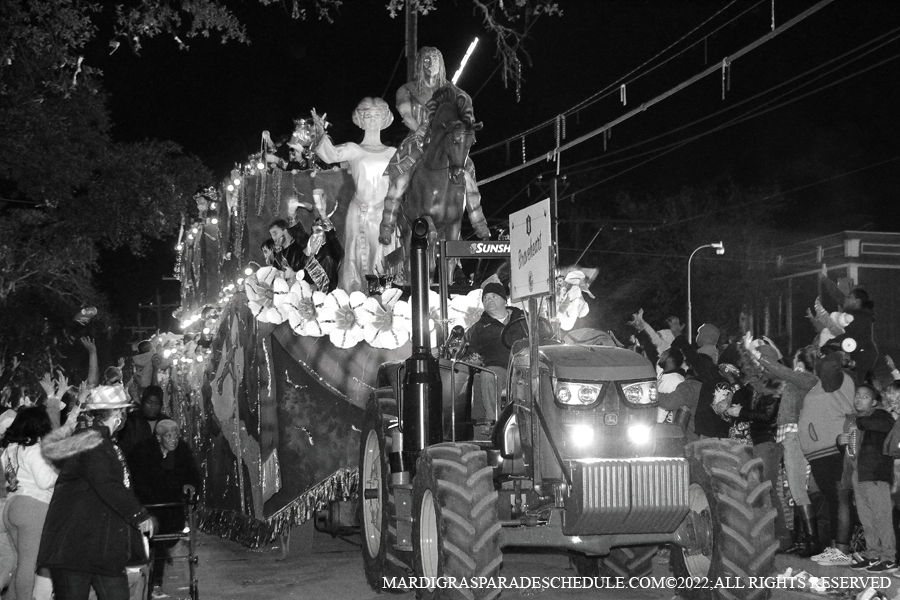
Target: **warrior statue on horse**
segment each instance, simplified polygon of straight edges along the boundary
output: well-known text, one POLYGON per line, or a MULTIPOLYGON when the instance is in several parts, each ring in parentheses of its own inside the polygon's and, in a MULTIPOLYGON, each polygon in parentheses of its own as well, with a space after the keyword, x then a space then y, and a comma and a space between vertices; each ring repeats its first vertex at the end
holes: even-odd
MULTIPOLYGON (((432 47, 423 47, 416 56, 415 80, 402 85, 396 95, 397 109, 410 131, 392 158, 385 173, 389 177, 390 186, 385 199, 379 238, 380 244, 389 245, 398 227, 403 248, 408 247, 409 226, 418 217, 427 218, 431 230, 429 247, 433 249, 437 240, 457 240, 460 236, 462 214, 467 208, 470 221, 480 239, 488 239, 490 235, 480 202, 480 194, 476 184, 474 166, 468 154, 482 123, 475 123, 471 97, 447 79, 441 52, 432 47)), ((434 272, 433 254, 429 265, 434 272)))

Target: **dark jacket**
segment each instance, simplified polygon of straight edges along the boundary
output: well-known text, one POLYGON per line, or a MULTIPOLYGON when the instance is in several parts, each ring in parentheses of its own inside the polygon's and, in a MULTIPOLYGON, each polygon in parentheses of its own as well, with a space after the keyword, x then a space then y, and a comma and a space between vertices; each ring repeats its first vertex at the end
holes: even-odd
MULTIPOLYGON (((135 494, 144 505, 170 503, 178 503, 184 501, 183 490, 184 485, 190 485, 199 490, 200 484, 200 475, 190 447, 181 439, 174 450, 163 457, 159 442, 155 436, 138 445, 127 457, 135 494)), ((170 508, 151 508, 150 512, 160 521, 160 533, 165 534, 180 531, 184 526, 184 507, 172 507, 170 508)))
POLYGON ((309 267, 309 259, 304 255, 305 265, 304 279, 323 293, 329 293, 337 287, 339 268, 344 257, 344 249, 338 237, 336 230, 332 228, 325 233, 325 241, 314 257, 325 272, 328 279, 327 284, 322 288, 318 287, 318 282, 315 281, 309 267))
MULTIPOLYGON (((856 348, 850 355, 855 364, 853 371, 857 382, 862 382, 874 367, 878 357, 879 352, 874 340, 874 327, 875 313, 873 309, 864 307, 859 309, 853 309, 844 311, 853 316, 853 321, 844 328, 845 333, 835 338, 830 343, 839 344, 846 338, 852 338, 856 343, 856 348)), ((830 296, 838 303, 839 310, 843 310, 842 306, 846 296, 836 283, 827 277, 821 280, 830 296)))
MULTIPOLYGON (((479 320, 467 331, 466 335, 471 351, 476 352, 482 356, 485 366, 497 366, 507 368, 509 363, 510 355, 510 350, 504 346, 501 340, 502 331, 506 325, 484 312, 479 320)), ((511 323, 517 319, 525 316, 521 309, 514 307, 506 307, 510 314, 506 324, 511 323)), ((524 329, 523 334, 519 339, 524 336, 524 329)), ((516 340, 512 338, 511 342, 516 340)))
POLYGON ((777 429, 776 421, 781 398, 774 394, 763 394, 748 387, 748 392, 740 402, 742 409, 736 421, 748 422, 750 439, 754 445, 775 441, 777 429))
POLYGON ((724 380, 721 375, 717 366, 709 356, 697 352, 696 348, 686 340, 683 334, 676 337, 670 345, 681 350, 701 385, 694 421, 695 433, 699 436, 703 436, 728 439, 730 424, 714 412, 712 404, 715 394, 716 385, 724 380))
MULTIPOLYGON (((122 430, 118 432, 117 439, 119 448, 124 452, 126 456, 139 444, 148 439, 153 438, 154 434, 155 425, 151 426, 151 424, 139 408, 129 413, 122 430)), ((160 412, 157 418, 156 423, 162 420, 172 418, 160 412)))
POLYGON ((42 446, 44 456, 59 469, 59 475, 43 529, 37 563, 38 567, 59 568, 111 576, 123 575, 126 566, 143 552, 143 539, 138 525, 150 517, 125 482, 127 471, 105 427, 83 429, 70 436, 69 429, 65 427, 56 430, 44 438, 42 446))
POLYGON ((857 475, 859 481, 880 481, 892 483, 893 479, 893 458, 883 453, 884 442, 894 425, 894 420, 890 413, 881 408, 877 408, 868 416, 857 416, 855 420, 860 437, 856 454, 857 462, 857 475))

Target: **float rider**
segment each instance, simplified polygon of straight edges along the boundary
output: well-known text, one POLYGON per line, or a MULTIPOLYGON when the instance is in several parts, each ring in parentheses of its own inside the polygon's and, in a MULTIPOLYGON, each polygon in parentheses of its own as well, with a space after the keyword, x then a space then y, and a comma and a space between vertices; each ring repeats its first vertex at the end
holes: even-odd
MULTIPOLYGON (((383 215, 380 227, 379 242, 388 246, 392 241, 402 197, 408 186, 412 169, 424 155, 433 115, 436 107, 431 100, 436 90, 449 85, 455 91, 460 110, 460 118, 473 126, 475 122, 471 98, 447 79, 441 52, 434 47, 422 47, 417 54, 414 79, 399 88, 396 95, 396 106, 409 132, 391 159, 385 172, 391 183, 385 199, 383 215)), ((464 172, 466 188, 466 199, 471 223, 480 238, 487 239, 491 236, 480 204, 480 195, 475 180, 474 164, 468 156, 464 172)))

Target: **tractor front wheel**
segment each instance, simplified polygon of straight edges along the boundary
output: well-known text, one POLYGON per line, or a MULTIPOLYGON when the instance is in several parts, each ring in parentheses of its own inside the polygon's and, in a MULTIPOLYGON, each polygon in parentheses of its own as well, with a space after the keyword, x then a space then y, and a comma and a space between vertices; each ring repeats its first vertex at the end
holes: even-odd
POLYGON ((737 600, 761 600, 770 596, 771 590, 762 587, 715 585, 719 581, 748 581, 747 577, 765 577, 773 574, 775 554, 779 547, 774 528, 777 513, 770 500, 770 482, 762 478, 762 459, 752 457, 750 447, 727 439, 706 439, 686 445, 685 452, 690 467, 689 510, 686 523, 688 543, 685 547, 673 546, 670 555, 671 566, 675 577, 689 577, 704 584, 681 590, 683 597, 690 600, 732 599, 737 600))
MULTIPOLYGON (((413 487, 413 528, 414 562, 416 575, 436 582, 438 578, 468 579, 474 577, 494 577, 499 573, 502 557, 499 542, 500 525, 497 512, 498 495, 493 485, 492 468, 488 466, 486 454, 477 445, 461 443, 442 443, 430 447, 423 451, 418 461, 413 487)), ((417 598, 435 600, 457 599, 488 600, 499 595, 500 589, 488 586, 464 589, 437 586, 417 589, 417 598)))
POLYGON ((406 591, 384 586, 384 578, 405 577, 409 572, 397 555, 394 545, 396 541, 396 527, 392 520, 394 516, 394 498, 390 483, 390 469, 388 459, 392 440, 387 434, 392 412, 396 415, 396 403, 393 399, 381 398, 376 391, 368 401, 361 435, 358 497, 359 522, 362 526, 362 547, 366 579, 374 591, 406 591))

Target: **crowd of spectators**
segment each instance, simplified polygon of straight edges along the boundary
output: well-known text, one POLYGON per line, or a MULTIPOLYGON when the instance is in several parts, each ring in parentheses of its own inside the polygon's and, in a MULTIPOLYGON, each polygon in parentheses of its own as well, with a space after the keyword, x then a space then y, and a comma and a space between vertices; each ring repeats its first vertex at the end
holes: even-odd
POLYGON ((162 411, 166 396, 157 379, 161 362, 148 341, 141 343, 133 356, 105 369, 101 379, 95 344, 87 336, 80 340, 88 355, 88 377, 77 387, 71 385, 62 370, 41 379, 39 390, 12 384, 19 363, 14 359, 0 364, 0 399, 0 465, 7 481, 0 491, 0 593, 3 599, 87 600, 92 589, 100 600, 126 600, 135 595, 136 587, 129 582, 127 567, 152 568, 152 598, 168 597, 162 589, 163 573, 172 547, 179 541, 150 542, 155 534, 181 534, 185 530, 184 487, 200 488, 200 475, 190 448, 181 438, 180 427, 162 411))
POLYGON ((890 356, 880 354, 874 340, 875 314, 874 303, 862 287, 844 291, 828 279, 824 268, 821 282, 839 308, 829 316, 817 299, 817 315, 810 313, 815 329, 830 328, 826 335, 810 335, 812 343, 785 357, 770 338, 754 339, 749 332, 741 339, 720 340, 720 331, 710 323, 702 324, 691 343, 679 318, 669 317, 660 331, 651 327, 640 310, 628 321, 635 330, 632 347, 657 364, 659 399, 658 451, 680 454, 680 442, 706 438, 728 438, 750 446, 753 456, 762 460, 762 478, 771 482, 771 502, 777 510, 775 529, 781 551, 812 558, 823 565, 839 565, 878 574, 898 572, 893 511, 900 506, 896 473, 900 455, 900 375, 890 356), (851 543, 856 524, 861 524, 865 540, 865 549, 854 553, 851 543), (794 511, 792 529, 785 508, 792 506, 794 511))

